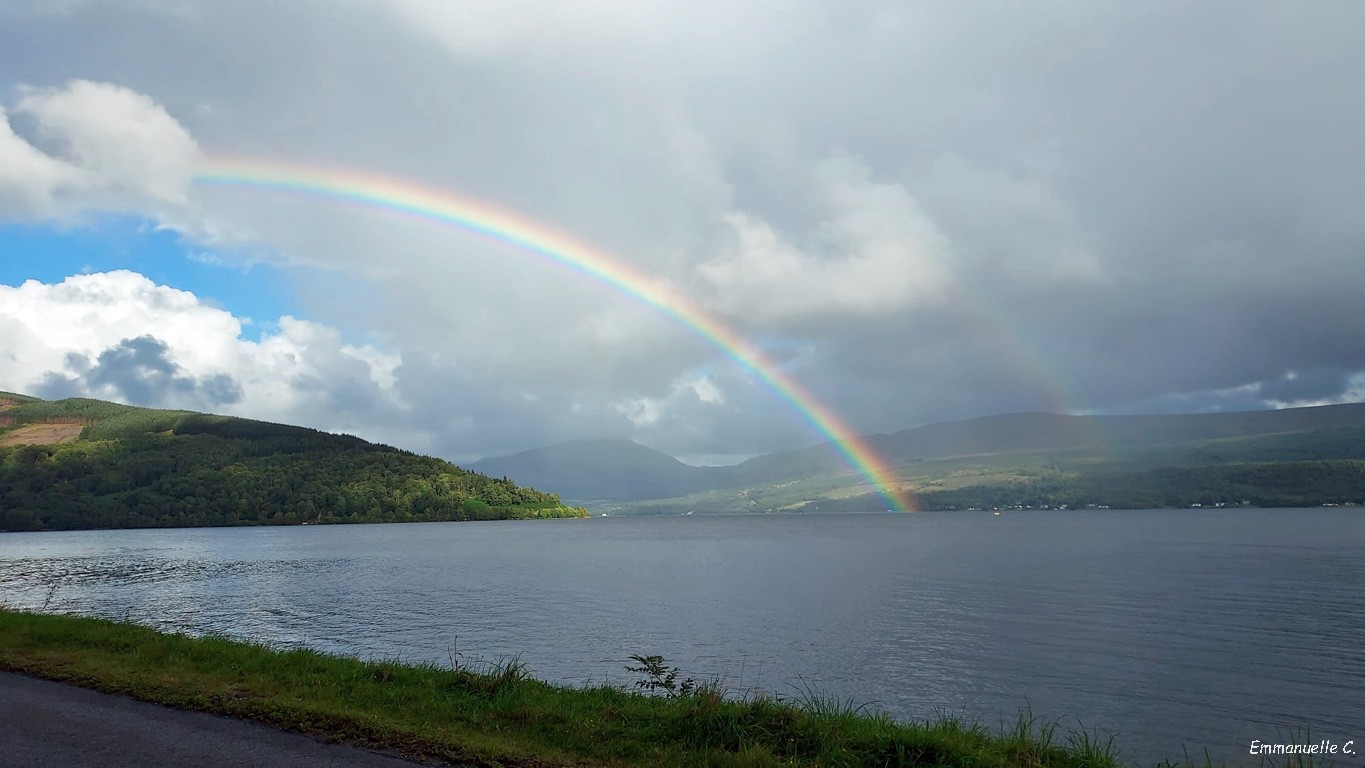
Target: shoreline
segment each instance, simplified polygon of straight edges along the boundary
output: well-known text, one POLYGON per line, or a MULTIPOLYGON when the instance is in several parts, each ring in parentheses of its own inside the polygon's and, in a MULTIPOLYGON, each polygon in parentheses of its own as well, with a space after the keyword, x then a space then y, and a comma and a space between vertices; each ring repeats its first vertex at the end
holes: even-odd
POLYGON ((1105 513, 1112 512, 1152 512, 1231 513, 1251 511, 1363 510, 1365 505, 1352 503, 1299 506, 1256 506, 1128 507, 1061 508, 1055 507, 1006 507, 981 509, 931 508, 899 512, 882 509, 870 509, 854 511, 803 510, 678 513, 625 512, 593 513, 584 507, 566 505, 545 510, 552 513, 564 511, 572 514, 551 514, 482 519, 462 519, 359 521, 328 519, 297 523, 240 523, 229 525, 169 525, 165 526, 62 528, 15 530, 0 529, 0 534, 39 534, 85 532, 197 530, 254 529, 281 529, 311 527, 351 527, 443 523, 487 523, 568 520, 624 519, 762 517, 853 517, 867 515, 897 516, 933 514, 953 514, 987 516, 1017 515, 1035 512, 1105 513))

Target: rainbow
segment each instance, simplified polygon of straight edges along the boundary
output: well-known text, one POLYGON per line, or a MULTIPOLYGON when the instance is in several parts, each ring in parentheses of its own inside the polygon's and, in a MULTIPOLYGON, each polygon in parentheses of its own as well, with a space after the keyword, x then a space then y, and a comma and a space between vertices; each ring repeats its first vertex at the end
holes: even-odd
POLYGON ((319 167, 267 159, 215 155, 204 158, 194 181, 207 185, 277 191, 327 199, 409 216, 443 225, 558 264, 613 289, 663 315, 735 361, 778 395, 819 433, 830 440, 852 469, 864 476, 893 511, 912 511, 918 508, 912 494, 898 484, 893 473, 872 447, 833 412, 754 345, 668 286, 603 251, 508 210, 410 180, 347 168, 319 167))

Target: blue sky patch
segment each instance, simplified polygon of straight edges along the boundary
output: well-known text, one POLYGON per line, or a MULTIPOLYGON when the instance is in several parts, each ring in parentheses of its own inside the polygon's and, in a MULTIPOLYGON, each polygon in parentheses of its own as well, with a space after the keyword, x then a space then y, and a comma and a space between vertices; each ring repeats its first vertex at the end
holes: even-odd
POLYGON ((16 286, 32 278, 51 285, 71 275, 126 269, 143 274, 154 282, 192 292, 207 304, 224 308, 240 318, 249 318, 254 322, 243 327, 243 337, 257 341, 263 328, 272 328, 281 315, 303 316, 296 301, 288 273, 263 262, 240 266, 201 246, 189 243, 173 231, 157 230, 140 218, 104 218, 95 225, 72 227, 19 224, 0 225, 0 284, 16 286))

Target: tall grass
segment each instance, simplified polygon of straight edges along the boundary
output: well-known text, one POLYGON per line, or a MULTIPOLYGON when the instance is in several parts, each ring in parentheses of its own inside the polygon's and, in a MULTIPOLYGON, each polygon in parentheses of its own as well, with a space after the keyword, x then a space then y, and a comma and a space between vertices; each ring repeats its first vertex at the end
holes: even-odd
POLYGON ((0 610, 0 668, 61 680, 175 706, 248 718, 337 740, 461 764, 516 766, 943 766, 963 768, 1113 768, 1119 765, 1112 742, 1085 732, 1059 733, 1057 726, 1022 715, 1015 725, 997 730, 946 715, 927 722, 900 723, 852 701, 827 697, 808 684, 790 698, 753 693, 728 698, 716 681, 653 695, 604 685, 578 688, 553 685, 534 679, 517 656, 483 664, 463 663, 452 647, 450 666, 359 660, 304 650, 286 650, 214 637, 191 638, 115 621, 0 610))

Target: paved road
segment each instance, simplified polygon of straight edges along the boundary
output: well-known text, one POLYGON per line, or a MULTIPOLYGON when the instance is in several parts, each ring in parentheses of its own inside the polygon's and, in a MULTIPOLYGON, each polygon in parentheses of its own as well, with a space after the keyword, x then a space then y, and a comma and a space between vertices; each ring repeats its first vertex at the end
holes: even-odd
POLYGON ((309 737, 239 720, 195 712, 180 711, 128 698, 13 674, 0 672, 0 768, 221 768, 411 768, 418 764, 375 752, 322 742, 309 737))

